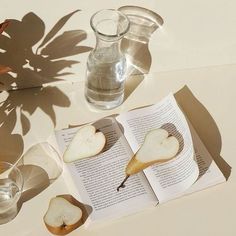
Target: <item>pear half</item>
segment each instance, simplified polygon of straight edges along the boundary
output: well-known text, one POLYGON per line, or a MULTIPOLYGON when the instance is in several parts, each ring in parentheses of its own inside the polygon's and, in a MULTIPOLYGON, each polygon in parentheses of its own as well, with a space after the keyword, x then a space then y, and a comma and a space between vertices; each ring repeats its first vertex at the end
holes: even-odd
POLYGON ((94 156, 98 154, 102 151, 104 147, 106 142, 106 138, 102 132, 96 132, 96 128, 92 125, 85 125, 78 130, 71 142, 64 153, 63 158, 64 162, 72 162, 76 160, 94 156))
POLYGON ((132 158, 129 162, 126 168, 125 173, 126 171, 126 176, 123 182, 118 186, 117 190, 118 192, 121 187, 125 187, 124 183, 125 183, 129 176, 135 174, 152 165, 158 163, 163 163, 168 161, 175 157, 178 152, 179 148, 179 143, 177 139, 173 136, 169 136, 168 132, 164 129, 160 128, 152 130, 146 134, 143 144, 137 152, 132 158))
POLYGON ((48 230, 52 233, 58 235, 65 235, 69 233, 83 224, 82 215, 82 211, 79 207, 74 205, 69 201, 66 199, 62 197, 55 197, 50 200, 50 201, 48 209, 44 217, 44 222, 48 230))

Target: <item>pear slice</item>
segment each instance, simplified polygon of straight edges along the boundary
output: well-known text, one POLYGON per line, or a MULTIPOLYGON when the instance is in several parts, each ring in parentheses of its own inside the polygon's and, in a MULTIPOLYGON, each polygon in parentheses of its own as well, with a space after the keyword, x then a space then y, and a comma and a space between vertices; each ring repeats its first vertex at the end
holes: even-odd
POLYGON ((179 143, 177 139, 173 136, 169 136, 168 132, 164 129, 159 128, 151 131, 147 133, 145 137, 144 142, 140 148, 137 152, 132 158, 129 162, 126 168, 125 173, 126 171, 126 176, 123 182, 118 186, 117 191, 121 188, 126 186, 124 184, 129 177, 129 176, 137 173, 150 166, 151 165, 158 163, 163 163, 168 161, 174 158, 178 152, 179 148, 179 143))
POLYGON ((96 128, 92 125, 85 125, 79 129, 64 153, 63 158, 65 162, 72 162, 76 160, 94 156, 98 154, 102 151, 104 147, 106 142, 106 138, 102 132, 96 132, 96 128))
POLYGON ((50 200, 50 201, 48 209, 44 217, 44 222, 48 230, 52 233, 58 235, 65 235, 69 233, 83 224, 82 215, 82 211, 79 207, 74 205, 69 201, 66 199, 62 197, 55 197, 50 200))

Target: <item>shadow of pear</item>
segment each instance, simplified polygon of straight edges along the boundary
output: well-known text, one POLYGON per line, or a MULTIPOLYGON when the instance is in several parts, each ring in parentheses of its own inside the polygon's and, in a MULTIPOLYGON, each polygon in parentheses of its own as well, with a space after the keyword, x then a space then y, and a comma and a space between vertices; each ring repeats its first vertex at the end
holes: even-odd
POLYGON ((179 145, 179 149, 177 155, 176 153, 176 157, 181 151, 182 153, 182 151, 184 147, 184 140, 182 135, 177 129, 175 125, 171 123, 166 123, 164 124, 160 127, 164 129, 168 132, 169 136, 173 136, 176 137, 177 141, 178 139, 179 145))
MULTIPOLYGON (((102 132, 104 135, 106 139, 106 142, 104 147, 101 153, 103 153, 109 150, 110 149, 119 141, 120 137, 124 135, 124 131, 123 127, 119 124, 117 122, 114 118, 118 115, 117 114, 113 114, 113 115, 108 116, 98 120, 91 124, 92 125, 95 127, 97 133, 98 132, 102 132), (119 129, 119 131, 116 130, 119 129), (117 126, 118 124, 118 128, 117 126)), ((88 124, 81 124, 79 125, 69 125, 68 128, 75 128, 77 127, 79 131, 79 128, 88 124)), ((89 161, 85 159, 84 160, 80 160, 81 162, 85 162, 89 161)), ((75 134, 77 131, 76 129, 75 134)))

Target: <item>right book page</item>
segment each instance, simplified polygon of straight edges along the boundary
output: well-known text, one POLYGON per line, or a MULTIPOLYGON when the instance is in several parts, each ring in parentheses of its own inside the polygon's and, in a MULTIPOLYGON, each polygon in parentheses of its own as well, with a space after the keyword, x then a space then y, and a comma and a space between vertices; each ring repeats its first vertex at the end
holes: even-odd
POLYGON ((217 184, 222 183, 226 181, 225 177, 213 159, 203 143, 195 130, 191 124, 190 122, 189 125, 191 132, 197 161, 199 168, 199 176, 196 182, 188 189, 186 191, 184 194, 187 194, 204 189, 217 184))
POLYGON ((190 132, 189 126, 185 117, 175 100, 174 96, 171 94, 160 102, 151 106, 138 109, 121 114, 117 117, 117 121, 123 126, 125 136, 135 154, 143 142, 147 132, 153 129, 159 128, 163 128, 167 130, 169 134, 174 136, 178 139, 180 146, 179 152, 175 158, 169 162, 157 165, 154 165, 144 170, 144 172, 160 203, 164 202, 182 195, 186 192, 196 191, 207 187, 224 179, 222 174, 212 159, 197 135, 195 131, 190 132), (192 137, 191 133, 193 133, 194 145, 192 141, 192 137))

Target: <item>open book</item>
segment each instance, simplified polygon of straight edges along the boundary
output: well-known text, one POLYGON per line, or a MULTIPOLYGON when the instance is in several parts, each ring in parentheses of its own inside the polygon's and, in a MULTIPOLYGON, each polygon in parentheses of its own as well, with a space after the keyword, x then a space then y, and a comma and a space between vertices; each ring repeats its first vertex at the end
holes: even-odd
MULTIPOLYGON (((76 194, 80 201, 92 207, 92 212, 89 218, 91 222, 119 217, 139 211, 147 207, 156 205, 195 191, 198 191, 213 185, 224 182, 225 178, 206 149, 193 128, 187 121, 184 115, 178 106, 173 95, 169 95, 157 104, 150 106, 141 108, 124 113, 114 117, 108 117, 97 121, 93 125, 105 134, 107 141, 104 152, 94 157, 73 162, 65 165, 64 170, 66 181, 70 182, 70 186, 74 186, 73 194, 76 194), (142 144, 145 136, 148 131, 162 127, 178 139, 180 146, 179 152, 175 158, 166 163, 148 167, 144 171, 130 177, 126 183, 126 187, 117 192, 117 188, 124 178, 126 165, 142 144)), ((63 153, 75 134, 79 127, 56 131, 56 137, 59 149, 63 153)))

